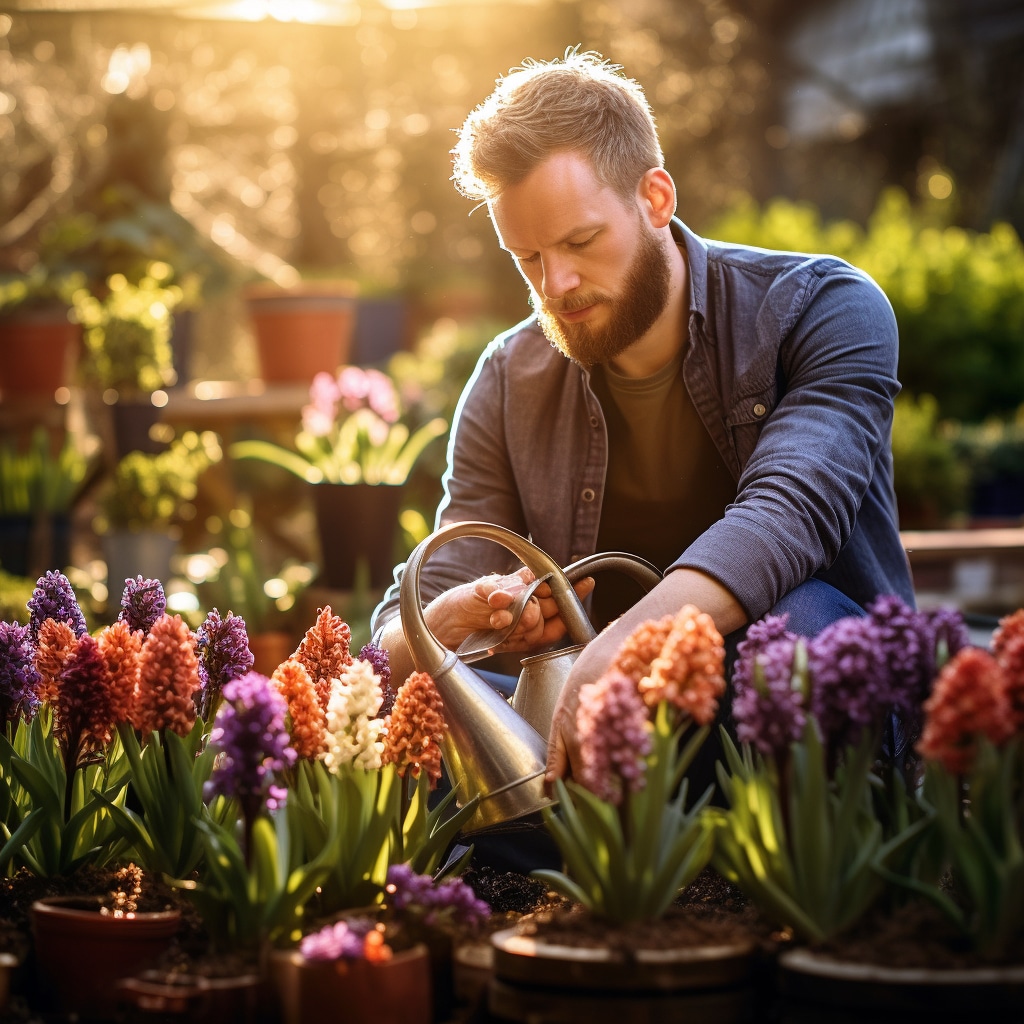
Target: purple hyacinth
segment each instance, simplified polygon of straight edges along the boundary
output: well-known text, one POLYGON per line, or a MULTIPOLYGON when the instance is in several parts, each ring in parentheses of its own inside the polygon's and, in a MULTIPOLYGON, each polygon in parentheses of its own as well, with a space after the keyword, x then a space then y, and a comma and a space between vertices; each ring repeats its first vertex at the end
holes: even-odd
POLYGON ((207 722, 217 710, 223 689, 228 682, 241 676, 252 668, 254 658, 249 648, 246 624, 242 618, 230 613, 223 620, 215 607, 196 631, 198 666, 198 672, 202 686, 197 693, 198 715, 207 722))
POLYGON ((418 874, 407 864, 396 864, 388 869, 386 884, 389 904, 394 911, 413 913, 421 916, 427 925, 433 925, 446 920, 464 927, 478 927, 486 921, 490 914, 490 906, 476 896, 471 887, 460 878, 455 877, 436 882, 430 875, 418 874))
POLYGON ((919 705, 924 695, 922 685, 925 674, 928 640, 923 616, 907 605, 897 595, 883 595, 868 606, 869 616, 878 627, 886 664, 891 703, 898 712, 907 712, 919 705))
POLYGON ((390 714, 393 709, 396 695, 391 685, 391 672, 388 651, 371 642, 361 648, 358 656, 359 660, 368 662, 372 665, 374 673, 379 677, 383 698, 381 706, 377 713, 376 717, 383 718, 390 714))
POLYGON ((295 752, 290 745, 286 725, 287 703, 268 678, 260 673, 251 671, 224 685, 222 705, 217 713, 209 743, 219 751, 216 764, 204 789, 206 800, 216 795, 239 799, 248 832, 264 804, 273 811, 285 799, 286 791, 275 783, 276 777, 297 760, 295 752))
POLYGON ((166 597, 162 583, 157 579, 147 579, 140 576, 126 579, 121 601, 121 611, 118 616, 119 620, 125 621, 133 631, 142 631, 147 634, 156 621, 166 610, 166 597))
POLYGON ((926 658, 925 667, 926 690, 930 693, 931 685, 939 671, 948 660, 960 650, 970 645, 970 635, 962 613, 956 608, 944 606, 922 612, 926 641, 925 654, 926 658))
POLYGON ((367 933, 375 926, 368 920, 337 921, 336 922, 305 936, 301 941, 299 949, 303 957, 308 960, 329 961, 341 959, 361 959, 365 954, 365 941, 367 933))
MULTIPOLYGON (((794 679, 794 663, 803 641, 783 628, 785 619, 777 620, 766 629, 755 632, 753 640, 742 652, 733 677, 735 692, 732 708, 738 739, 751 745, 767 757, 782 758, 791 743, 798 741, 803 734, 807 717, 806 696, 803 687, 807 680, 800 678, 794 679)), ((748 634, 764 623, 756 623, 749 628, 748 634)))
POLYGON ((30 720, 38 709, 40 701, 36 693, 36 687, 40 680, 40 675, 34 664, 34 645, 30 628, 16 623, 0 622, 0 723, 15 720, 20 716, 30 720))
POLYGON ((76 637, 82 637, 87 631, 86 620, 80 608, 72 587, 66 576, 58 570, 50 570, 38 579, 32 596, 26 604, 30 613, 29 626, 33 639, 37 637, 42 622, 49 618, 70 625, 76 637))
POLYGON ((753 674, 756 657, 767 645, 777 640, 787 640, 792 644, 798 636, 787 628, 788 614, 781 615, 768 615, 748 627, 744 640, 737 645, 737 657, 733 672, 733 684, 736 689, 748 689, 753 686, 753 674))
POLYGON ((891 709, 891 686, 887 674, 887 663, 882 630, 872 618, 865 616, 849 616, 833 622, 808 643, 808 665, 812 688, 810 709, 821 729, 824 740, 831 750, 836 751, 847 744, 857 742, 865 730, 874 730, 882 727, 885 714, 891 709))

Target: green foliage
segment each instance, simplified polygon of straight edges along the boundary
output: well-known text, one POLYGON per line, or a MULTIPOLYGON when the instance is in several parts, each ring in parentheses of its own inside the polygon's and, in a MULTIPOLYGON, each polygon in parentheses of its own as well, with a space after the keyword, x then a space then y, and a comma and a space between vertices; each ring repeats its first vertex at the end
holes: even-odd
POLYGON ((85 285, 85 277, 82 273, 69 272, 65 273, 57 272, 43 265, 38 265, 23 275, 0 274, 0 315, 5 315, 57 308, 70 308, 73 304, 73 295, 85 285))
POLYGON ((869 273, 886 293, 896 314, 900 333, 899 379, 912 394, 934 394, 943 416, 971 422, 1017 409, 1024 387, 1024 246, 1011 226, 997 223, 988 233, 976 233, 946 225, 933 209, 915 209, 904 192, 891 188, 882 194, 865 230, 849 222, 823 224, 815 208, 777 198, 762 209, 746 199, 719 219, 708 232, 715 237, 766 247, 838 255, 869 273))
POLYGON ((33 594, 35 586, 35 581, 26 577, 15 576, 5 571, 0 566, 0 621, 27 623, 29 614, 27 604, 33 594))
POLYGON ((658 707, 643 789, 627 794, 620 809, 602 800, 578 783, 557 781, 558 814, 546 807, 543 812, 545 823, 561 851, 567 871, 539 870, 531 874, 593 913, 617 924, 656 919, 663 915, 681 890, 699 874, 710 858, 712 837, 703 812, 713 790, 709 788, 689 810, 685 809, 688 787, 683 775, 707 735, 707 727, 698 728, 682 749, 680 741, 689 721, 674 729, 667 701, 658 707))
POLYGON ((169 730, 151 733, 143 747, 131 725, 123 723, 118 726, 118 733, 131 773, 131 789, 136 796, 141 813, 123 804, 103 798, 121 835, 131 844, 130 858, 145 870, 175 879, 187 877, 198 865, 204 851, 198 822, 212 819, 223 826, 238 809, 222 797, 216 797, 209 807, 203 802, 203 788, 213 768, 216 749, 203 743, 205 725, 198 718, 189 735, 184 738, 169 730))
POLYGON ((183 298, 182 288, 167 284, 172 269, 166 264, 154 262, 148 265, 147 272, 137 283, 132 283, 122 274, 114 274, 106 281, 106 293, 101 297, 84 288, 74 294, 75 314, 82 325, 85 350, 83 377, 91 385, 125 394, 149 393, 173 384, 175 380, 172 350, 170 345, 172 312, 183 298))
POLYGON ((726 765, 719 765, 719 781, 728 807, 708 809, 707 815, 716 832, 712 866, 746 893, 766 916, 804 938, 819 941, 839 933, 856 923, 883 894, 884 881, 876 865, 888 863, 916 834, 916 829, 887 840, 872 803, 871 780, 874 740, 870 738, 846 750, 842 767, 830 778, 826 766, 826 754, 814 719, 808 719, 802 742, 791 744, 790 757, 782 767, 744 745, 740 751, 723 729, 726 765))
POLYGON ((1004 477, 1024 478, 1024 404, 1018 408, 1014 417, 1006 419, 990 418, 979 424, 954 425, 949 432, 950 441, 957 456, 962 462, 971 467, 972 479, 975 483, 992 481, 1004 477))
POLYGON ((0 445, 0 516, 30 515, 36 512, 55 514, 68 512, 86 478, 91 461, 74 439, 68 435, 59 451, 54 456, 48 431, 41 426, 34 429, 28 450, 22 450, 11 439, 0 445))
POLYGON ((933 528, 945 525, 954 514, 966 512, 970 467, 958 458, 950 438, 949 426, 938 421, 939 410, 937 400, 931 395, 913 396, 905 392, 896 398, 892 434, 892 448, 895 486, 902 528, 933 528))
POLYGON ((67 876, 85 864, 101 865, 116 862, 124 847, 109 810, 111 804, 124 804, 128 766, 116 740, 107 745, 101 756, 73 766, 69 774, 53 726, 52 712, 45 706, 31 722, 21 724, 12 737, 0 735, 0 807, 4 812, 0 825, 0 869, 9 875, 14 867, 23 866, 39 877, 67 876))
POLYGON ((98 524, 101 531, 116 528, 137 530, 148 529, 164 529, 175 523, 182 510, 182 506, 196 497, 198 476, 221 459, 222 455, 218 436, 210 431, 188 431, 173 441, 165 451, 156 454, 133 451, 122 457, 99 497, 101 518, 98 524))

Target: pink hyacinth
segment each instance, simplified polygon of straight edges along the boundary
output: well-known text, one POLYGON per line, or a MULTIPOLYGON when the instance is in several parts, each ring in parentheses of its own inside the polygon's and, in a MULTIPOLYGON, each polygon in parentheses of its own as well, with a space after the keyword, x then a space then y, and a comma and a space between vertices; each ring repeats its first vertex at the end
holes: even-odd
POLYGON ((1006 674, 1007 693, 1013 714, 1014 732, 1024 733, 1024 609, 1020 609, 1000 620, 991 642, 992 653, 1006 674))
POLYGON ((581 783, 601 799, 616 805, 621 803, 624 793, 641 790, 645 783, 645 759, 652 747, 651 730, 647 709, 634 682, 629 676, 613 670, 592 683, 585 684, 580 690, 576 721, 580 745, 581 783))

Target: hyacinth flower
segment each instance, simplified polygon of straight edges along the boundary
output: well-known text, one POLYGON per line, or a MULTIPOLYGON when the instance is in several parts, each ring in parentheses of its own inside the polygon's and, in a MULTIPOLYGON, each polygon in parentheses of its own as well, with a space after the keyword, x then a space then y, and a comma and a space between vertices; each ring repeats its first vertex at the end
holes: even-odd
POLYGON ((85 863, 103 864, 123 852, 109 807, 124 800, 128 767, 113 736, 120 715, 126 710, 112 679, 100 642, 87 633, 75 638, 69 622, 46 619, 39 626, 40 637, 72 635, 72 641, 51 664, 46 698, 31 722, 11 739, 0 737, 0 764, 3 768, 3 801, 7 811, 0 861, 7 869, 21 864, 41 877, 69 874, 85 863))
POLYGON ((963 648, 942 668, 924 705, 924 725, 917 749, 926 762, 920 801, 933 815, 940 846, 940 864, 951 872, 952 891, 935 883, 933 878, 910 873, 901 878, 913 891, 937 904, 959 928, 969 943, 984 956, 994 960, 1004 959, 1014 941, 1024 936, 1024 720, 1022 698, 1024 694, 1024 615, 1019 611, 1001 620, 988 649, 963 648))
POLYGON ((726 807, 707 810, 715 831, 714 868, 746 893, 770 919, 805 939, 821 940, 851 927, 887 893, 886 881, 924 853, 928 817, 916 809, 909 790, 884 791, 879 768, 894 709, 909 722, 939 649, 958 645, 962 634, 953 613, 919 613, 889 595, 871 605, 866 615, 841 618, 810 639, 792 634, 781 616, 752 624, 738 650, 732 710, 737 743, 723 731, 724 761, 717 772, 726 807))
POLYGON ((121 609, 117 620, 126 622, 132 630, 147 633, 156 621, 166 610, 166 598, 162 582, 157 579, 148 579, 140 576, 126 579, 121 601, 121 609))
POLYGON ((50 570, 38 579, 32 597, 28 600, 29 624, 33 636, 37 636, 41 625, 48 619, 69 624, 76 637, 82 637, 88 630, 86 622, 70 582, 64 574, 56 570, 50 570))
POLYGON ((223 619, 215 607, 196 631, 196 639, 200 685, 197 707, 199 717, 205 722, 211 721, 219 704, 224 685, 252 669, 254 659, 249 647, 246 625, 242 618, 229 612, 223 619))
POLYGON ((658 919, 705 866, 711 854, 711 836, 703 815, 713 787, 688 804, 689 784, 685 774, 708 733, 724 688, 724 643, 710 616, 687 604, 678 614, 642 624, 624 641, 604 676, 580 688, 576 722, 582 766, 579 780, 555 781, 558 810, 544 809, 544 821, 561 851, 566 871, 540 870, 532 874, 593 913, 616 924, 658 919))
POLYGON ((41 675, 35 665, 35 647, 30 629, 27 625, 22 626, 17 622, 0 622, 0 718, 10 735, 21 719, 32 720, 39 706, 38 687, 41 675))
POLYGON ((341 617, 334 614, 329 605, 320 609, 315 623, 308 629, 293 656, 303 664, 314 683, 322 709, 326 712, 331 693, 331 681, 340 678, 342 670, 353 661, 350 653, 351 629, 341 617))
POLYGON ((131 786, 136 798, 133 806, 111 805, 110 811, 135 860, 144 870, 177 878, 192 872, 203 856, 203 842, 196 822, 212 814, 222 820, 230 811, 220 802, 211 810, 203 802, 203 787, 213 768, 214 752, 203 744, 203 721, 197 717, 194 698, 200 687, 195 637, 181 616, 163 613, 152 622, 147 632, 131 629, 128 619, 119 619, 99 635, 111 675, 122 680, 114 685, 114 695, 125 701, 130 713, 121 717, 117 730, 126 761, 131 767, 131 786))
MULTIPOLYGON (((397 691, 390 711, 384 720, 383 764, 393 766, 400 779, 401 804, 400 817, 401 825, 391 857, 392 863, 407 863, 410 869, 423 874, 433 874, 450 842, 475 810, 480 798, 475 796, 451 814, 449 809, 456 796, 454 789, 429 808, 430 793, 435 789, 442 774, 441 744, 447 731, 442 698, 432 678, 426 673, 414 671, 397 691)), ((445 874, 457 874, 469 859, 471 848, 462 858, 447 866, 445 874)))
POLYGON ((369 662, 380 681, 380 685, 383 696, 381 706, 378 712, 378 717, 385 717, 390 714, 394 704, 396 694, 391 684, 391 674, 389 654, 386 650, 371 642, 361 648, 358 656, 359 660, 369 662))
POLYGON ((252 670, 224 686, 222 703, 215 717, 208 745, 217 754, 214 768, 206 784, 206 801, 225 800, 238 811, 233 822, 221 823, 208 816, 197 823, 203 835, 206 854, 198 879, 178 878, 175 883, 189 894, 217 947, 255 955, 264 944, 299 938, 305 906, 328 876, 342 839, 337 832, 312 859, 304 857, 301 847, 296 851, 291 821, 284 808, 288 795, 281 781, 296 759, 286 728, 287 703, 269 678, 252 670))

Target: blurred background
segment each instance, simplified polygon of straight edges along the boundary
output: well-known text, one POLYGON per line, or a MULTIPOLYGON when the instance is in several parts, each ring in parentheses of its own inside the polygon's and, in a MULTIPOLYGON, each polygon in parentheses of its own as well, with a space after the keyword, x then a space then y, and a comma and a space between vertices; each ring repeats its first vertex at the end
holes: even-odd
MULTIPOLYGON (((65 567, 97 622, 116 614, 124 537, 147 529, 168 539, 164 574, 178 610, 194 616, 217 604, 293 635, 327 595, 360 621, 386 582, 364 556, 342 577, 328 573, 316 515, 326 489, 267 460, 242 455, 253 440, 296 449, 312 373, 346 364, 382 370, 396 386, 401 423, 412 430, 450 414, 477 355, 493 334, 528 314, 525 291, 484 216, 456 193, 449 179, 453 131, 502 74, 528 57, 550 59, 577 45, 602 52, 643 85, 654 108, 684 221, 704 235, 781 248, 837 253, 872 273, 889 295, 900 323, 902 394, 893 435, 901 516, 905 528, 1020 527, 1024 509, 1024 7, 1016 0, 516 0, 420 3, 409 0, 22 0, 0 4, 0 523, 18 519, 22 533, 0 552, 1 577, 15 593, 44 568, 65 567), (283 317, 300 302, 312 333, 336 339, 323 364, 280 358, 283 317), (15 322, 42 321, 53 307, 70 340, 24 341, 15 322), (45 352, 50 376, 32 384, 27 356, 45 352), (140 439, 126 439, 126 421, 148 416, 140 439)), ((431 529, 445 447, 435 439, 404 480, 386 561, 398 560, 431 529)), ((1017 600, 984 572, 968 588, 981 608, 1017 600)))

